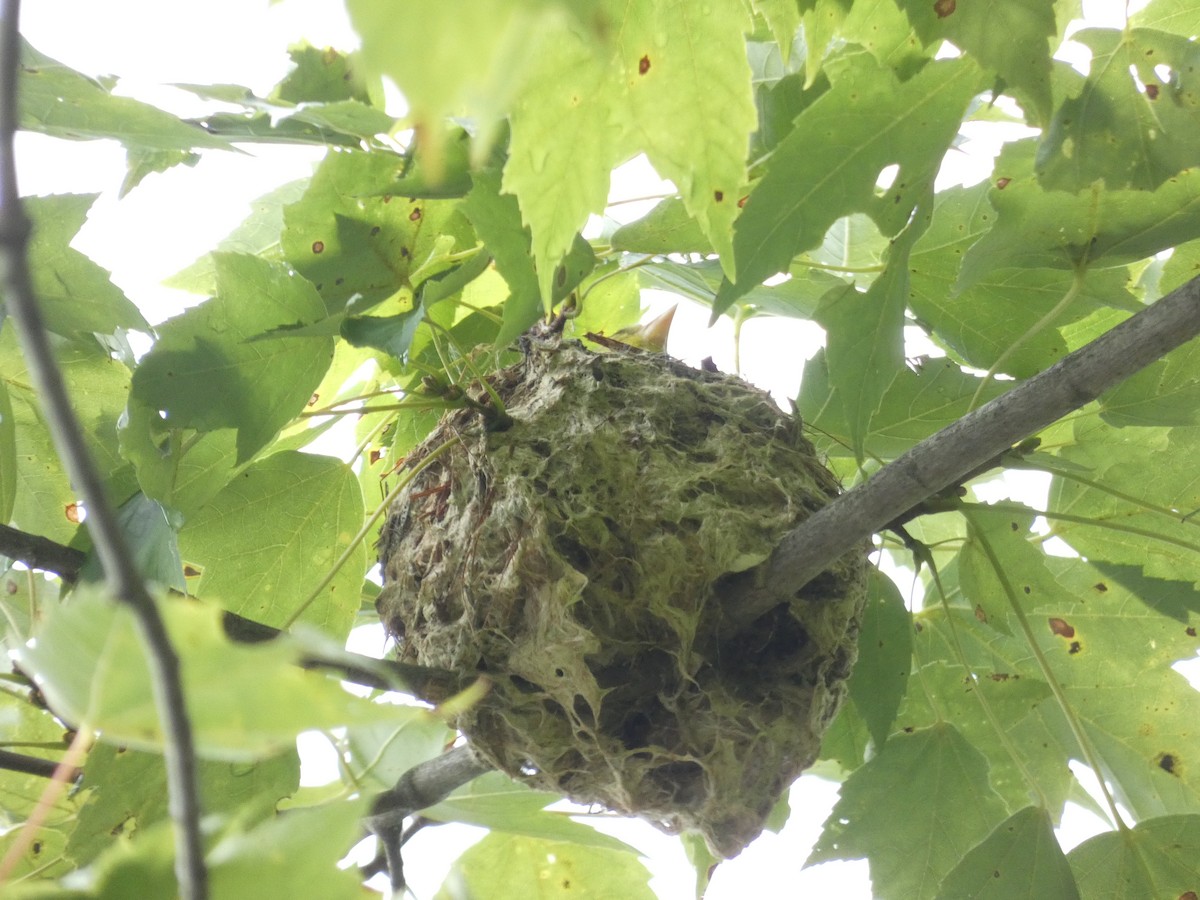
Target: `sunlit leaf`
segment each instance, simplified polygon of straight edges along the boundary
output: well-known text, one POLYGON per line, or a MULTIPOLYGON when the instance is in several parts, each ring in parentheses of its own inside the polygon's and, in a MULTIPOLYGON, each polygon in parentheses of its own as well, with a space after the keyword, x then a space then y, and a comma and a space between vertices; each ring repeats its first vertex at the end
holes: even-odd
POLYGON ((737 282, 723 288, 715 310, 720 311, 768 276, 787 269, 794 254, 819 246, 830 224, 851 212, 868 212, 885 235, 894 236, 907 222, 917 201, 927 192, 969 100, 979 88, 980 71, 965 59, 932 62, 904 83, 864 54, 851 54, 825 66, 834 86, 800 114, 794 132, 777 148, 766 175, 751 194, 735 229, 734 251, 737 259, 737 282), (875 190, 874 182, 888 165, 899 166, 890 188, 875 190))
POLYGON ((650 873, 634 854, 493 831, 456 860, 436 897, 441 900, 464 896, 491 896, 554 898, 594 898, 617 896, 634 899, 655 897, 648 885, 650 873))
POLYGON ((85 220, 97 195, 59 195, 50 197, 28 198, 22 205, 32 221, 33 234, 28 251, 33 285, 48 328, 58 334, 77 339, 90 332, 108 334, 119 328, 149 331, 149 325, 136 307, 111 280, 108 272, 83 254, 69 246, 85 220))
POLYGON ((1153 191, 1167 179, 1200 161, 1200 152, 1193 138, 1200 121, 1200 78, 1196 72, 1200 51, 1189 37, 1143 28, 1111 29, 1089 28, 1075 32, 1070 38, 1091 50, 1090 71, 1080 93, 1061 102, 1039 148, 1037 169, 1046 188, 1079 191, 1102 179, 1108 189, 1129 188, 1153 191))
MULTIPOLYGON (((242 762, 274 756, 294 745, 295 736, 304 730, 380 720, 388 717, 388 709, 350 695, 323 675, 300 669, 298 649, 283 643, 250 646, 231 644, 222 631, 218 607, 179 600, 159 605, 181 661, 185 691, 198 752, 208 758, 242 762)), ((86 594, 54 610, 38 633, 36 642, 19 650, 22 669, 35 676, 51 707, 69 721, 89 724, 110 742, 145 750, 161 749, 163 738, 143 649, 130 613, 99 594, 86 594)))
POLYGON ((919 321, 972 365, 987 368, 1004 356, 1003 372, 1028 378, 1057 361, 1069 348, 1060 326, 1076 321, 1102 304, 1135 311, 1139 307, 1126 290, 1126 273, 1120 269, 1090 269, 1075 300, 1036 331, 1033 327, 1058 306, 1072 286, 1073 273, 1059 269, 993 269, 959 293, 954 289, 960 266, 967 249, 993 226, 998 216, 987 200, 988 184, 982 183, 971 188, 952 188, 939 194, 932 224, 914 247, 910 260, 910 306, 919 321))
POLYGON ((906 689, 912 657, 912 622, 899 591, 894 583, 876 570, 872 573, 859 641, 859 657, 849 683, 849 693, 861 716, 867 722, 876 745, 881 747, 887 739, 906 689))
POLYGON ((226 141, 155 107, 127 97, 113 95, 111 83, 104 83, 84 75, 41 53, 22 39, 19 83, 21 128, 45 133, 59 138, 80 139, 114 138, 128 147, 159 150, 185 150, 195 148, 230 148, 226 141))
MULTIPOLYGON (((1118 583, 1082 560, 1047 557, 1027 541, 1030 516, 1016 507, 971 511, 972 539, 964 549, 964 592, 981 606, 990 619, 1005 615, 1004 605, 1020 605, 1042 653, 1064 693, 1065 701, 1088 735, 1117 797, 1139 817, 1188 812, 1200 801, 1200 782, 1186 763, 1194 744, 1195 722, 1200 719, 1200 696, 1171 665, 1195 654, 1195 626, 1181 624, 1136 599, 1157 594, 1153 580, 1126 577, 1118 583)), ((1027 656, 1014 667, 1026 676, 1045 677, 1027 656)), ((1052 729, 1063 734, 1064 750, 1071 755, 1079 753, 1063 724, 1052 729)), ((1019 634, 1015 612, 1007 613, 1014 634, 1019 634)), ((1054 709, 1048 706, 1045 713, 1053 727, 1054 709)))
POLYGON ((1155 818, 1140 822, 1128 833, 1109 832, 1095 836, 1074 849, 1067 858, 1078 882, 1083 900, 1138 900, 1150 897, 1165 897, 1189 900, 1200 881, 1200 816, 1191 814, 1155 818))
POLYGON ((1003 3, 953 2, 930 3, 904 0, 901 5, 926 45, 949 41, 968 54, 982 66, 994 72, 1028 109, 1032 121, 1047 122, 1051 108, 1051 49, 1048 39, 1054 36, 1056 29, 1054 5, 1046 0, 1013 0, 1003 3))
POLYGON ((437 821, 458 822, 486 827, 499 832, 547 841, 562 841, 603 851, 629 852, 633 849, 621 840, 575 821, 566 813, 545 811, 545 807, 559 799, 556 794, 532 790, 497 771, 483 775, 456 791, 444 801, 426 810, 422 814, 437 821))
POLYGON ((1000 825, 982 842, 968 853, 943 882, 937 900, 956 900, 967 897, 977 900, 1078 900, 1080 894, 1067 861, 1056 839, 1047 811, 1030 806, 1020 810, 1000 825))
POLYGON ((0 379, 0 521, 8 522, 12 516, 17 489, 17 459, 16 426, 8 390, 4 381, 0 379))
MULTIPOLYGON (((288 621, 299 606, 314 591, 363 524, 363 499, 351 468, 335 459, 290 451, 273 454, 244 470, 188 522, 179 537, 184 558, 202 568, 204 574, 194 592, 252 620, 279 627, 288 621)), ((312 600, 301 618, 341 637, 348 631, 358 606, 358 589, 365 566, 366 548, 360 544, 330 582, 312 600)))
POLYGON ((626 114, 616 97, 616 78, 605 55, 599 55, 586 37, 571 30, 549 45, 533 61, 529 84, 512 110, 509 159, 505 166, 502 187, 517 196, 524 222, 529 226, 540 294, 544 307, 552 295, 554 269, 567 252, 589 214, 601 212, 607 197, 611 170, 628 147, 626 114))
POLYGON ((285 258, 298 272, 315 285, 330 313, 341 313, 352 298, 357 312, 402 293, 412 296, 414 272, 435 258, 474 248, 475 240, 454 202, 420 199, 383 193, 404 170, 404 159, 389 154, 345 151, 330 153, 317 170, 300 200, 284 208, 281 243, 285 258))
POLYGON ((745 159, 748 139, 755 126, 755 111, 750 89, 750 73, 743 36, 750 24, 741 3, 665 3, 643 0, 627 5, 618 48, 621 81, 627 93, 626 108, 639 145, 661 176, 675 182, 687 209, 718 253, 727 277, 734 274, 732 224, 738 213, 739 192, 746 180, 745 159))
POLYGON ((1064 471, 1052 484, 1049 507, 1054 513, 1071 517, 1052 519, 1052 527, 1080 552, 1091 558, 1141 567, 1150 576, 1200 584, 1200 517, 1191 513, 1200 507, 1200 475, 1190 461, 1200 446, 1200 429, 1114 429, 1098 421, 1079 421, 1074 429, 1075 443, 1061 450, 1059 456, 1084 470, 1064 471))
POLYGON ((304 407, 332 360, 332 341, 325 337, 264 337, 277 329, 302 326, 323 319, 325 309, 312 285, 281 265, 243 254, 221 254, 216 257, 218 291, 215 297, 159 326, 159 340, 134 372, 133 398, 163 412, 167 425, 206 431, 236 427, 239 462, 249 459, 304 407))
POLYGON ((1200 236, 1200 171, 1191 168, 1171 177, 1154 190, 1108 190, 1100 181, 1077 193, 1041 188, 1030 166, 1033 147, 1029 140, 1007 144, 997 163, 989 198, 998 215, 996 223, 965 254, 957 285, 959 291, 968 288, 989 272, 1006 267, 1071 269, 1099 264, 1114 265, 1131 262, 1200 236))
MULTIPOLYGON (((168 799, 164 760, 160 755, 98 743, 88 754, 83 776, 84 802, 78 814, 78 824, 70 837, 68 852, 79 865, 91 862, 118 839, 131 837, 157 823, 169 820, 168 799)), ((206 814, 236 814, 247 824, 274 814, 275 803, 295 792, 299 788, 300 762, 293 747, 274 757, 251 763, 201 760, 198 766, 199 789, 206 814)))
MULTIPOLYGON (((70 485, 45 422, 40 398, 34 390, 22 355, 16 345, 14 328, 0 329, 0 379, 6 383, 16 438, 16 492, 11 523, 23 530, 67 544, 75 534, 81 515, 76 503, 78 496, 70 485)), ((129 390, 129 369, 96 346, 78 343, 58 347, 57 361, 70 397, 78 412, 86 444, 113 501, 120 503, 136 490, 133 471, 117 450, 116 425, 129 390)))
POLYGON ((876 895, 884 900, 920 900, 935 897, 941 879, 952 870, 965 853, 1005 818, 1003 805, 988 784, 986 760, 947 722, 924 730, 891 738, 877 755, 851 775, 841 788, 841 795, 806 865, 837 859, 868 858, 876 895))

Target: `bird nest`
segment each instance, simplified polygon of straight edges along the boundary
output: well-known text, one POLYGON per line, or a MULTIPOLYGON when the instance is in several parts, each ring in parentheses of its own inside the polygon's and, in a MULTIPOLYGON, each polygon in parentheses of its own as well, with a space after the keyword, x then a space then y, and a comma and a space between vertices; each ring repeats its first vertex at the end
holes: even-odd
POLYGON ((860 549, 847 554, 801 593, 746 627, 734 628, 720 610, 722 587, 767 558, 782 535, 838 494, 838 484, 803 436, 799 420, 780 411, 766 394, 733 376, 695 370, 666 356, 632 351, 601 354, 550 337, 527 341, 525 360, 489 379, 511 418, 504 430, 489 429, 470 408, 451 411, 407 460, 420 468, 390 510, 380 545, 385 584, 376 606, 404 661, 488 676, 493 688, 456 723, 483 760, 534 786, 647 819, 667 831, 698 830, 719 856, 732 857, 758 835, 783 791, 818 755, 822 737, 845 695, 866 591, 867 556, 860 549))

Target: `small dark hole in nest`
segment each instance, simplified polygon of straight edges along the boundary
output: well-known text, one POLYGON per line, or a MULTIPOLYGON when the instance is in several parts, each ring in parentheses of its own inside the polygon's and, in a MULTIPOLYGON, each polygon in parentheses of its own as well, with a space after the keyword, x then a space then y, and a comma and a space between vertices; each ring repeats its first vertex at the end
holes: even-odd
POLYGON ((554 537, 553 544, 555 549, 567 563, 577 570, 585 572, 591 569, 592 562, 591 557, 583 545, 568 535, 560 534, 554 537))
POLYGON ((672 805, 684 808, 691 807, 704 799, 704 770, 698 763, 686 761, 674 761, 654 768, 649 774, 650 779, 665 791, 672 805))
POLYGON ((510 675, 510 681, 521 693, 530 694, 542 693, 540 688, 532 682, 518 675, 510 675))
POLYGON ((585 726, 589 728, 595 728, 595 717, 590 704, 587 701, 582 695, 576 695, 573 705, 574 712, 579 721, 585 726))
POLYGON ((603 381, 605 376, 604 374, 603 367, 598 359, 591 364, 591 373, 594 380, 598 382, 603 381))
POLYGON ((553 447, 550 441, 542 439, 535 439, 529 442, 530 449, 537 455, 543 458, 549 458, 553 452, 553 447))
POLYGON ((837 578, 829 572, 822 572, 797 592, 795 596, 797 600, 812 601, 818 602, 836 592, 840 586, 837 578))
POLYGON ((650 718, 645 712, 635 711, 625 718, 618 733, 619 738, 625 748, 632 750, 647 747, 647 741, 652 725, 650 718))

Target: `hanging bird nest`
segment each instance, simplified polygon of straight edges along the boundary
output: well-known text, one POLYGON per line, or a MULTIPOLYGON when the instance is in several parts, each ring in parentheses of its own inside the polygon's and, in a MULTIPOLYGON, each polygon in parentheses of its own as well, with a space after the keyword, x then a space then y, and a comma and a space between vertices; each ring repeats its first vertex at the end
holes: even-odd
POLYGON ((551 335, 527 338, 525 360, 489 379, 512 420, 506 430, 489 430, 469 408, 450 412, 407 460, 411 468, 427 462, 392 506, 380 543, 385 584, 376 606, 407 662, 487 675, 493 690, 456 723, 482 758, 511 776, 578 801, 640 816, 669 831, 698 830, 721 857, 734 856, 759 834, 782 792, 818 756, 821 740, 846 693, 866 591, 867 559, 862 549, 848 554, 806 588, 800 598, 733 632, 718 608, 723 583, 765 560, 782 535, 838 494, 838 484, 803 436, 799 420, 780 411, 765 393, 729 375, 695 370, 664 355, 632 351, 598 354, 551 335))

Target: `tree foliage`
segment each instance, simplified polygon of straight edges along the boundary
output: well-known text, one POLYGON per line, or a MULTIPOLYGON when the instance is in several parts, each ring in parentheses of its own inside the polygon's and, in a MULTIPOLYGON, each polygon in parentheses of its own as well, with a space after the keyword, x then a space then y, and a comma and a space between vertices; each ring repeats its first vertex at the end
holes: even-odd
MULTIPOLYGON (((267 193, 235 233, 171 281, 197 295, 198 304, 153 328, 105 270, 70 246, 95 198, 69 194, 27 199, 32 277, 92 455, 180 655, 197 748, 214 896, 357 896, 360 880, 335 865, 357 841, 367 799, 448 745, 454 700, 434 711, 348 694, 327 672, 298 664, 337 657, 352 627, 374 618, 371 548, 403 458, 471 382, 513 359, 513 340, 537 321, 573 306, 567 335, 610 334, 637 321, 641 288, 666 289, 726 316, 812 319, 825 330, 826 347, 806 363, 796 407, 828 463, 849 485, 1194 277, 1200 264, 1198 13, 1178 0, 1153 0, 1118 28, 1090 27, 1064 38, 1077 9, 1072 1, 714 0, 389 2, 346 0, 362 49, 291 48, 293 71, 264 97, 237 85, 184 86, 214 110, 191 121, 114 92, 114 78, 88 76, 23 45, 20 73, 21 127, 66 140, 117 139, 129 154, 125 193, 155 172, 259 141, 327 146, 312 177, 267 193), (604 212, 613 168, 640 153, 676 188, 640 221, 582 234, 589 216, 604 212), (993 133, 1006 142, 985 179, 969 186, 939 184, 938 173, 965 138, 993 133), (329 789, 300 788, 296 735, 320 730, 338 750, 342 780, 329 789), (235 643, 220 626, 222 610, 292 633, 262 646, 235 643), (347 421, 356 445, 345 459, 311 452, 314 440, 347 421), (939 355, 906 359, 905 328, 918 328, 939 355), (382 78, 401 88, 409 111, 398 119, 383 104, 382 78), (1064 41, 1091 51, 1083 72, 1055 58, 1064 41)), ((1045 500, 980 502, 971 483, 877 540, 878 553, 919 568, 916 602, 881 574, 874 581, 849 698, 826 739, 819 769, 842 793, 808 862, 865 858, 881 899, 1188 897, 1200 890, 1200 698, 1172 665, 1196 655, 1200 576, 1200 350, 1191 342, 1001 457, 1003 467, 1049 479, 1045 500), (1070 800, 1107 817, 1112 829, 1065 854, 1053 831, 1070 800), (1088 793, 1071 761, 1093 772, 1102 789, 1088 793)), ((95 736, 76 787, 56 795, 31 843, 18 846, 46 782, 38 773, 0 771, 0 850, 13 848, 11 897, 173 897, 170 827, 149 677, 128 616, 110 607, 77 496, 59 461, 11 326, 0 331, 0 520, 73 549, 80 561, 44 579, 14 542, 0 546, 7 649, 17 662, 0 695, 0 745, 30 757, 59 760, 77 732, 95 736)), ((489 773, 422 814, 492 829, 454 864, 441 896, 650 896, 646 870, 630 847, 545 807, 556 800, 489 773)), ((714 861, 692 842, 699 891, 714 861)))

